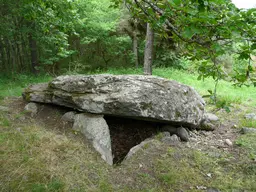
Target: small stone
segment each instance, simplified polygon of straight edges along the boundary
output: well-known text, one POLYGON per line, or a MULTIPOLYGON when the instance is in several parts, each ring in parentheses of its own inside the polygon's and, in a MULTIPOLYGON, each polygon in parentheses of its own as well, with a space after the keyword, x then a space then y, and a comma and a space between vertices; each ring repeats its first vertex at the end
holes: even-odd
POLYGON ((250 114, 246 114, 245 117, 244 115, 245 119, 249 119, 256 120, 256 114, 254 113, 248 113, 250 114))
POLYGON ((179 142, 180 141, 179 137, 175 134, 174 133, 171 137, 170 135, 170 141, 175 142, 179 142))
POLYGON ((256 128, 252 128, 244 127, 241 129, 241 133, 245 134, 250 133, 256 133, 256 128))
POLYGON ((166 131, 164 132, 162 132, 162 134, 163 138, 168 137, 170 137, 170 133, 166 131))
POLYGON ((210 173, 206 174, 208 176, 206 177, 212 178, 212 174, 210 173))
POLYGON ((231 127, 233 128, 237 128, 239 127, 235 124, 231 127))
POLYGON ((62 117, 61 119, 62 121, 69 122, 73 123, 75 118, 76 112, 75 111, 72 111, 65 113, 62 117))
POLYGON ((215 114, 209 113, 205 113, 204 116, 205 119, 212 122, 220 120, 219 119, 215 114))
POLYGON ((24 110, 29 113, 31 113, 31 116, 35 116, 33 115, 37 114, 38 110, 38 104, 34 103, 30 102, 32 103, 28 103, 25 107, 24 110))
POLYGON ((17 131, 20 132, 22 131, 21 128, 16 128, 17 131))
POLYGON ((161 140, 162 142, 170 145, 176 145, 180 143, 180 141, 179 137, 175 134, 174 133, 171 137, 170 134, 171 133, 167 132, 169 135, 170 136, 163 137, 161 140))
POLYGON ((188 132, 185 128, 181 127, 179 128, 177 128, 177 134, 180 138, 181 140, 187 142, 189 140, 189 136, 188 132))
POLYGON ((197 138, 197 135, 193 132, 190 131, 189 134, 189 136, 193 138, 197 138))
POLYGON ((190 142, 197 142, 198 140, 197 139, 192 137, 192 138, 189 139, 190 142))
POLYGON ((230 139, 226 139, 225 142, 228 146, 233 146, 233 144, 230 139))
POLYGON ((203 121, 200 125, 199 129, 202 130, 211 131, 215 130, 215 128, 216 126, 211 123, 207 121, 203 121))
POLYGON ((199 190, 206 190, 208 188, 204 186, 197 186, 195 187, 199 190))

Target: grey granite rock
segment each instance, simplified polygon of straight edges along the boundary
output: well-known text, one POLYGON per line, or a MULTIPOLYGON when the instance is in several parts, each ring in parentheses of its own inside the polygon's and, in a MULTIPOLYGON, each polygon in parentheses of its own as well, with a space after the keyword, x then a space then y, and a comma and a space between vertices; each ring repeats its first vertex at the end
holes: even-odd
POLYGON ((73 108, 85 112, 99 114, 113 115, 139 119, 173 123, 177 125, 183 125, 189 127, 198 127, 203 117, 205 103, 201 96, 191 87, 181 84, 175 81, 171 81, 160 77, 136 75, 90 75, 86 76, 78 75, 76 76, 61 76, 56 78, 48 84, 38 84, 30 86, 23 92, 23 98, 29 101, 55 104, 73 108))

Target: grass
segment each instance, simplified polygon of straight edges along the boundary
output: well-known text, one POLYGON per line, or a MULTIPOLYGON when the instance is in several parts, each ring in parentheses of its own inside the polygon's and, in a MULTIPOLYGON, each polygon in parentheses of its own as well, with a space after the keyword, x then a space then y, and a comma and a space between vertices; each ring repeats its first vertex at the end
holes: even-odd
POLYGON ((244 119, 243 118, 240 122, 239 128, 240 127, 245 127, 256 128, 256 120, 244 119))
POLYGON ((1 133, 0 138, 0 152, 1 156, 0 161, 0 191, 32 191, 36 192, 67 191, 72 191, 72 189, 77 189, 74 191, 97 191, 93 189, 107 188, 107 182, 105 178, 106 173, 104 169, 107 165, 103 164, 100 164, 99 157, 95 155, 89 146, 85 145, 82 139, 78 137, 74 138, 69 138, 64 134, 59 134, 53 131, 43 128, 32 122, 25 124, 19 124, 19 128, 15 124, 11 125, 0 125, 0 129, 1 133))
POLYGON ((236 144, 248 150, 249 152, 249 158, 254 159, 256 159, 256 141, 255 143, 256 134, 254 133, 250 133, 252 134, 247 134, 243 135, 236 140, 236 144))
POLYGON ((234 161, 232 156, 225 156, 220 159, 211 157, 199 151, 184 149, 172 149, 165 157, 157 161, 157 167, 156 171, 160 180, 164 185, 168 186, 170 191, 176 191, 180 190, 180 186, 184 187, 186 191, 198 191, 197 189, 200 187, 209 188, 213 188, 218 189, 222 191, 228 191, 237 190, 241 189, 249 191, 254 191, 256 188, 254 181, 256 178, 256 166, 254 165, 251 166, 252 169, 250 174, 244 174, 244 170, 248 171, 248 164, 243 164, 242 160, 237 162, 234 161))
POLYGON ((21 96, 21 94, 24 89, 25 88, 31 84, 36 83, 47 82, 51 80, 53 78, 47 75, 34 76, 24 75, 20 75, 16 74, 18 75, 14 75, 11 77, 6 77, 2 75, 2 76, 0 79, 0 100, 4 98, 4 97, 15 96, 21 96))

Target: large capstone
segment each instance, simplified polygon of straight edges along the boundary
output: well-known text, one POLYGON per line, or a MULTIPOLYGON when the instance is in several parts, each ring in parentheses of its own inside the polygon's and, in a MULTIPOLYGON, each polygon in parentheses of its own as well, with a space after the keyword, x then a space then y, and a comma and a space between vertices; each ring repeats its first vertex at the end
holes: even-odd
POLYGON ((183 125, 189 127, 198 127, 203 118, 205 102, 194 89, 190 87, 177 82, 153 76, 131 75, 105 75, 90 75, 60 76, 51 81, 49 84, 39 84, 28 87, 23 94, 25 100, 32 102, 50 103, 72 108, 84 112, 96 114, 100 114, 118 116, 173 124, 174 125, 183 125))

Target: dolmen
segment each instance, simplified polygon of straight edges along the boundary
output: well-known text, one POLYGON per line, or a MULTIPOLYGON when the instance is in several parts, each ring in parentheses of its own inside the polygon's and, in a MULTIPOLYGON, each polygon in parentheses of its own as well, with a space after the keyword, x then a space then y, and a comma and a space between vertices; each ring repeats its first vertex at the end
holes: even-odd
POLYGON ((23 93, 23 97, 26 101, 31 102, 52 104, 70 108, 79 112, 75 115, 73 129, 77 130, 83 133, 87 138, 91 140, 94 147, 100 154, 107 163, 112 164, 113 160, 111 148, 111 141, 108 126, 104 118, 105 115, 157 122, 178 127, 179 126, 185 127, 193 129, 199 127, 204 117, 204 113, 205 103, 201 96, 192 88, 186 85, 170 80, 154 76, 132 75, 118 75, 103 74, 99 75, 74 75, 60 76, 52 80, 51 82, 32 85, 26 88, 23 93))

